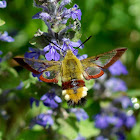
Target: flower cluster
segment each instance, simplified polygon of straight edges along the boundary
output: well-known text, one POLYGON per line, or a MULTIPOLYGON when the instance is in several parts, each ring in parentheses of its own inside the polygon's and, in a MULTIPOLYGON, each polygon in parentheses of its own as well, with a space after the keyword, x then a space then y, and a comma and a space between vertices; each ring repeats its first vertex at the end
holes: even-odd
MULTIPOLYGON (((3 32, 5 33, 0 32, 0 40, 2 41, 9 42, 13 42, 15 40, 10 36, 9 36, 7 31, 3 32)), ((5 0, 1 1, 0 2, 0 8, 6 8, 7 4, 5 0)), ((4 24, 6 23, 2 20, 0 20, 0 26, 4 24)))
MULTIPOLYGON (((97 140, 111 139, 115 137, 119 140, 126 140, 124 130, 125 128, 130 129, 134 126, 136 122, 135 118, 130 110, 129 109, 128 111, 129 107, 133 107, 133 105, 130 99, 126 96, 120 96, 112 101, 107 107, 101 107, 101 112, 94 117, 95 123, 95 127, 101 129, 101 133, 100 134, 96 139, 97 140)), ((119 78, 113 77, 106 73, 105 75, 98 79, 98 80, 94 86, 95 94, 95 95, 99 94, 97 95, 104 98, 106 97, 110 97, 114 92, 125 92, 127 91, 127 87, 125 82, 119 78)), ((129 73, 128 72, 125 66, 119 61, 118 61, 111 66, 110 65, 109 72, 112 74, 110 75, 116 76, 123 74, 125 75, 129 73)))
POLYGON ((131 129, 134 126, 136 122, 135 118, 130 111, 126 112, 126 108, 127 110, 130 105, 132 108, 132 103, 130 99, 126 96, 122 96, 122 97, 117 98, 112 101, 109 106, 105 108, 106 107, 102 108, 102 112, 94 117, 95 121, 95 127, 101 129, 100 137, 99 135, 96 139, 98 140, 107 138, 115 137, 116 136, 118 140, 121 140, 120 136, 123 136, 125 140, 124 130, 125 126, 127 129, 131 129), (101 138, 102 136, 102 139, 101 138))
POLYGON ((52 118, 52 115, 53 111, 52 110, 48 110, 47 113, 44 113, 40 114, 33 119, 30 126, 31 128, 36 124, 40 125, 44 127, 48 126, 46 127, 48 127, 52 126, 54 122, 52 118))
MULTIPOLYGON (((33 40, 36 40, 35 43, 36 41, 35 45, 39 45, 37 44, 42 41, 44 42, 40 44, 44 44, 38 49, 30 49, 30 53, 26 53, 25 56, 25 57, 38 59, 40 55, 44 55, 47 60, 53 60, 57 61, 59 60, 64 56, 67 49, 70 49, 75 52, 73 53, 76 55, 78 54, 78 50, 76 50, 72 47, 76 47, 80 46, 81 42, 79 39, 75 42, 71 41, 71 39, 75 37, 77 26, 77 21, 79 24, 79 20, 81 20, 81 11, 76 4, 71 8, 69 9, 65 8, 65 5, 70 4, 71 0, 63 0, 60 2, 59 2, 56 0, 49 2, 51 1, 43 1, 39 2, 35 0, 34 1, 34 5, 37 7, 42 8, 42 12, 39 12, 33 16, 33 19, 40 19, 44 21, 48 28, 48 32, 43 32, 39 30, 35 35, 33 40), (69 18, 70 22, 68 24, 68 20, 69 18), (70 29, 73 31, 68 31, 70 29), (66 25, 67 22, 67 27, 66 25)), ((83 48, 83 44, 82 46, 79 48, 83 48)), ((33 41, 32 44, 34 44, 33 41)))

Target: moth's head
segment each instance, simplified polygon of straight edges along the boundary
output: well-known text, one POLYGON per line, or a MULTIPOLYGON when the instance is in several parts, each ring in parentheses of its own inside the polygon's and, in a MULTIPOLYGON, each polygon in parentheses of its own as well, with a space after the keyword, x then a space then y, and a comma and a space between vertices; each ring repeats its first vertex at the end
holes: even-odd
POLYGON ((75 56, 72 51, 73 50, 68 49, 65 57, 72 58, 70 57, 75 56))

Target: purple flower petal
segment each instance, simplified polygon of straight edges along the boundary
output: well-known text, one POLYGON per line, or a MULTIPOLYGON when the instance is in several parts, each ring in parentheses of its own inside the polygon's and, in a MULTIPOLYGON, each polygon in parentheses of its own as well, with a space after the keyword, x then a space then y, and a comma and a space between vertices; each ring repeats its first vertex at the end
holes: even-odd
POLYGON ((128 73, 128 72, 126 68, 121 62, 119 59, 118 61, 113 64, 113 65, 109 67, 109 70, 112 75, 121 75, 122 74, 127 75, 128 73))
POLYGON ((73 108, 69 110, 71 111, 70 112, 74 113, 75 114, 78 121, 81 121, 83 119, 84 120, 88 119, 88 115, 87 114, 84 110, 85 109, 81 109, 73 108))
POLYGON ((37 124, 43 126, 44 127, 48 126, 52 126, 54 123, 53 118, 52 120, 51 114, 47 113, 45 114, 41 114, 36 117, 33 121, 33 122, 32 126, 33 125, 37 124))
POLYGON ((8 32, 6 30, 2 35, 0 32, 0 40, 7 42, 13 42, 15 40, 10 36, 8 36, 8 32))
POLYGON ((0 1, 0 8, 5 8, 7 5, 6 1, 4 0, 2 1, 0 1))
POLYGON ((40 100, 42 100, 44 105, 51 108, 57 108, 58 106, 58 104, 56 104, 62 102, 61 98, 56 95, 54 91, 53 91, 49 93, 47 93, 40 98, 40 100))
POLYGON ((16 88, 17 90, 21 90, 22 89, 24 85, 22 81, 20 83, 16 88))
POLYGON ((108 120, 107 122, 108 116, 97 115, 95 118, 95 127, 97 128, 104 129, 108 127, 109 125, 108 120))
POLYGON ((76 139, 73 140, 85 140, 87 139, 79 134, 76 139))
POLYGON ((39 104, 39 100, 36 99, 32 97, 30 99, 30 103, 31 109, 34 102, 35 102, 35 103, 38 108, 39 104))
POLYGON ((128 128, 132 128, 136 123, 136 120, 134 116, 127 116, 125 124, 128 128))
POLYGON ((89 55, 85 54, 81 56, 78 55, 77 58, 80 60, 82 60, 88 57, 88 56, 89 55))
POLYGON ((74 5, 71 12, 71 17, 75 20, 77 17, 79 21, 80 19, 81 21, 81 17, 82 13, 80 9, 79 10, 77 5, 74 5))
POLYGON ((55 95, 54 99, 57 103, 61 103, 62 101, 60 97, 56 96, 55 95))
POLYGON ((46 20, 51 20, 51 17, 48 13, 44 12, 39 12, 33 16, 32 19, 41 19, 45 21, 46 20))
POLYGON ((118 78, 109 78, 111 79, 107 80, 105 84, 106 88, 108 88, 114 92, 121 91, 127 91, 127 89, 126 85, 124 81, 118 78))
POLYGON ((129 106, 132 107, 133 105, 130 99, 128 99, 130 98, 126 96, 122 96, 118 98, 116 98, 113 102, 114 104, 121 103, 123 109, 124 108, 125 109, 129 107, 129 106))

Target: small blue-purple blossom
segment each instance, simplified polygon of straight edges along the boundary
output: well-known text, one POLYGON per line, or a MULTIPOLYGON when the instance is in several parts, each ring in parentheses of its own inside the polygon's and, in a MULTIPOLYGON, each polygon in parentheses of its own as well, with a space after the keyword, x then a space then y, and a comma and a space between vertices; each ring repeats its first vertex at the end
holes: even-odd
POLYGON ((15 40, 10 36, 8 36, 8 32, 6 31, 4 31, 3 35, 0 31, 0 40, 2 41, 9 42, 13 42, 15 40))
MULTIPOLYGON (((0 51, 0 55, 4 54, 2 53, 4 52, 0 51)), ((0 56, 0 62, 2 62, 2 58, 0 56)))
POLYGON ((85 59, 89 56, 86 54, 83 55, 79 56, 81 55, 77 55, 77 57, 80 61, 81 60, 85 59))
POLYGON ((58 45, 55 43, 57 42, 53 42, 56 44, 56 47, 55 45, 51 43, 44 48, 44 49, 45 54, 46 52, 45 57, 48 61, 54 60, 56 61, 60 60, 60 55, 57 51, 61 49, 57 47, 58 45))
POLYGON ((98 115, 100 114, 96 115, 95 120, 95 127, 97 128, 104 129, 108 127, 109 125, 108 120, 108 116, 104 115, 98 115))
POLYGON ((54 122, 52 118, 52 112, 53 114, 52 110, 48 110, 47 113, 43 113, 34 118, 32 122, 32 126, 34 126, 36 124, 40 125, 44 127, 49 126, 51 126, 55 123, 54 122))
POLYGON ((53 108, 53 109, 58 107, 58 103, 61 103, 62 102, 61 98, 56 95, 54 91, 52 91, 52 92, 44 94, 41 98, 40 100, 42 100, 44 105, 48 107, 53 108))
POLYGON ((59 7, 59 11, 63 9, 61 8, 65 8, 63 7, 71 2, 71 0, 62 0, 59 7))
POLYGON ((118 132, 116 133, 117 137, 117 140, 126 140, 126 138, 123 132, 118 132))
POLYGON ((71 7, 71 14, 70 12, 72 19, 76 20, 75 19, 81 20, 81 17, 82 13, 80 9, 78 9, 78 5, 75 4, 73 7, 72 9, 71 7))
POLYGON ((33 58, 37 59, 41 56, 39 55, 44 55, 45 54, 43 50, 42 52, 42 50, 29 47, 29 51, 31 52, 26 52, 24 56, 26 58, 33 58))
POLYGON ((123 91, 127 91, 127 87, 125 82, 122 80, 118 78, 110 78, 110 79, 106 81, 105 86, 107 88, 114 92, 123 91))
POLYGON ((84 109, 77 108, 74 108, 70 109, 70 113, 71 112, 75 114, 78 121, 84 120, 88 119, 88 115, 84 110, 84 109))
POLYGON ((43 21, 47 21, 47 20, 51 21, 51 17, 48 13, 44 12, 39 12, 33 16, 32 19, 42 19, 43 21))
POLYGON ((132 114, 131 116, 127 116, 126 119, 125 124, 127 128, 131 128, 136 124, 136 120, 134 116, 132 114))
POLYGON ((5 0, 1 1, 0 2, 0 8, 6 8, 7 4, 5 0))
POLYGON ((126 68, 121 62, 119 59, 118 61, 113 64, 113 65, 109 67, 109 70, 112 75, 122 75, 120 74, 127 75, 128 73, 128 72, 126 68))
POLYGON ((73 140, 85 140, 87 139, 79 134, 76 139, 73 140))
POLYGON ((122 96, 118 98, 116 98, 113 102, 113 104, 117 104, 120 103, 123 109, 127 109, 130 105, 131 108, 133 106, 132 102, 130 98, 126 96, 122 96))
POLYGON ((81 50, 84 46, 82 45, 81 47, 80 45, 83 43, 79 40, 77 42, 73 42, 71 41, 67 38, 63 38, 63 43, 62 47, 64 51, 65 49, 65 51, 69 49, 73 51, 72 52, 75 54, 73 55, 77 55, 78 51, 77 49, 73 48, 74 47, 79 47, 80 46, 81 50))
POLYGON ((123 124, 123 120, 120 118, 116 116, 107 116, 107 121, 109 125, 113 125, 118 128, 120 128, 123 124))
POLYGON ((108 140, 108 139, 101 135, 95 138, 97 139, 94 140, 108 140))
POLYGON ((39 104, 39 100, 36 99, 32 97, 30 99, 30 105, 32 109, 33 105, 34 101, 35 103, 35 104, 38 108, 39 104))
POLYGON ((22 89, 24 85, 22 81, 20 83, 16 88, 16 90, 21 90, 22 89))
POLYGON ((33 78, 34 77, 37 77, 38 79, 38 81, 42 82, 39 77, 43 74, 42 73, 38 74, 32 73, 33 78))

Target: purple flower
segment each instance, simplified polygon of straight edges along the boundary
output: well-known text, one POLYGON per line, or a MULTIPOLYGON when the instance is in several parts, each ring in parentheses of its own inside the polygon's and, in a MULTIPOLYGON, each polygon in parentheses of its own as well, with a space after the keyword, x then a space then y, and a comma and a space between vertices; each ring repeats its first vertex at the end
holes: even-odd
POLYGON ((34 101, 35 103, 35 104, 38 108, 39 104, 39 100, 36 99, 32 97, 30 99, 30 104, 31 108, 32 108, 34 101))
POLYGON ((71 15, 72 19, 76 20, 74 19, 78 18, 78 20, 81 20, 81 17, 82 13, 80 9, 78 9, 78 5, 75 4, 71 10, 71 15))
POLYGON ((42 19, 43 21, 47 21, 47 20, 51 21, 51 17, 48 13, 44 12, 39 12, 33 16, 32 19, 42 19))
POLYGON ((22 81, 20 83, 16 88, 16 90, 21 90, 22 89, 24 85, 22 81))
POLYGON ((48 126, 52 126, 54 123, 54 122, 51 116, 52 114, 52 110, 48 110, 46 114, 45 112, 43 115, 43 113, 34 118, 32 123, 34 123, 32 125, 34 126, 36 124, 40 125, 44 127, 48 126))
POLYGON ((113 92, 122 91, 126 91, 127 89, 126 85, 124 81, 118 78, 109 78, 111 79, 107 80, 105 84, 106 88, 107 88, 113 91, 113 92))
POLYGON ((119 59, 118 61, 113 64, 113 65, 109 67, 109 70, 112 75, 121 75, 122 74, 127 75, 128 73, 128 72, 126 68, 121 62, 119 59))
POLYGON ((10 36, 8 36, 8 32, 5 31, 2 35, 2 33, 0 33, 0 40, 7 42, 13 42, 15 40, 10 36))
MULTIPOLYGON (((78 51, 79 50, 77 50, 72 47, 79 47, 81 45, 81 41, 80 40, 76 42, 73 42, 66 38, 63 38, 63 43, 62 47, 64 51, 65 49, 65 51, 69 49, 73 51, 72 52, 75 54, 73 55, 77 55, 78 51)), ((83 48, 83 44, 82 46, 79 48, 83 48)))
POLYGON ((135 125, 136 121, 134 116, 133 115, 131 116, 127 116, 125 123, 125 125, 128 127, 126 128, 131 128, 135 125))
POLYGON ((4 0, 2 1, 0 1, 0 8, 5 8, 7 5, 6 1, 4 0))
POLYGON ((88 57, 88 55, 86 54, 83 55, 79 56, 81 55, 77 55, 77 58, 80 60, 82 60, 88 57))
POLYGON ((109 140, 107 139, 103 136, 98 136, 98 138, 97 136, 95 140, 109 140))
POLYGON ((53 108, 53 109, 58 107, 58 104, 56 103, 61 103, 62 102, 61 98, 56 95, 54 91, 50 92, 52 93, 46 93, 46 94, 42 96, 40 100, 42 100, 45 106, 52 108, 53 108))
POLYGON ((37 77, 38 79, 38 81, 42 82, 39 77, 43 74, 42 73, 38 74, 32 73, 33 78, 34 77, 37 77))
POLYGON ((77 108, 73 108, 69 110, 71 111, 70 112, 74 113, 75 114, 78 121, 81 121, 83 119, 84 120, 88 119, 88 115, 87 114, 84 110, 84 109, 77 108))
POLYGON ((29 47, 29 51, 31 52, 26 52, 24 56, 26 58, 33 58, 37 59, 41 56, 39 55, 44 55, 44 51, 42 51, 39 49, 37 49, 29 47))
POLYGON ((114 126, 119 128, 120 127, 123 125, 123 120, 120 118, 116 116, 109 116, 107 117, 107 121, 110 125, 114 125, 114 126))
POLYGON ((57 50, 61 50, 57 47, 58 45, 55 46, 55 45, 51 43, 44 48, 44 52, 48 52, 45 54, 46 59, 49 61, 53 60, 57 61, 60 60, 60 55, 57 51, 57 50))
POLYGON ((109 125, 108 120, 108 116, 104 115, 97 115, 95 118, 95 127, 97 128, 104 129, 108 127, 109 125))
POLYGON ((76 139, 73 140, 85 140, 87 139, 79 134, 76 139))
POLYGON ((117 140, 126 140, 126 138, 123 132, 118 132, 116 133, 117 137, 117 140))
MULTIPOLYGON (((0 51, 0 55, 4 54, 2 53, 4 52, 0 51)), ((2 62, 2 58, 0 58, 0 62, 2 62)))
POLYGON ((133 105, 130 99, 128 99, 130 98, 126 96, 122 96, 118 98, 116 98, 113 102, 113 104, 121 103, 123 109, 125 109, 129 107, 129 106, 132 107, 133 105))
POLYGON ((71 0, 62 0, 62 2, 61 2, 59 7, 59 11, 62 10, 63 7, 71 2, 71 0))

